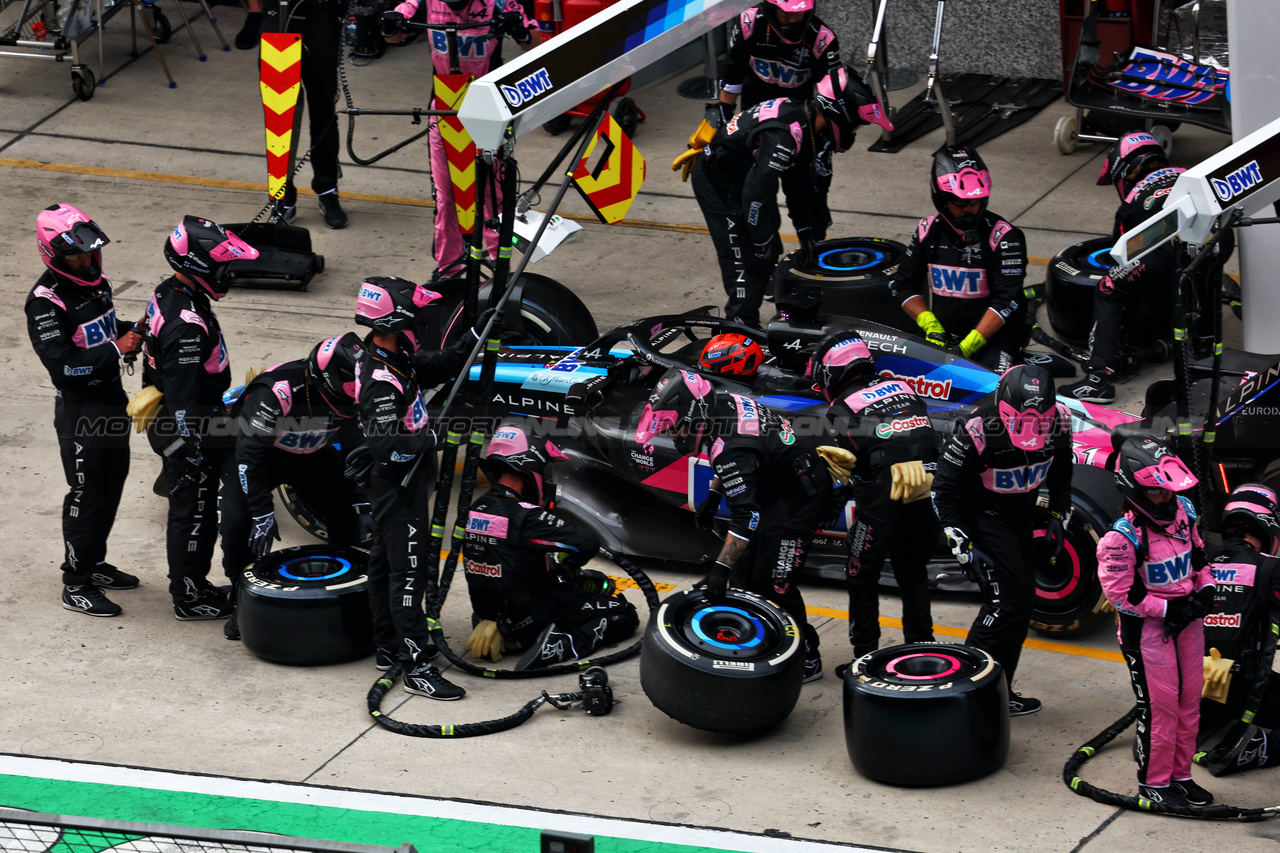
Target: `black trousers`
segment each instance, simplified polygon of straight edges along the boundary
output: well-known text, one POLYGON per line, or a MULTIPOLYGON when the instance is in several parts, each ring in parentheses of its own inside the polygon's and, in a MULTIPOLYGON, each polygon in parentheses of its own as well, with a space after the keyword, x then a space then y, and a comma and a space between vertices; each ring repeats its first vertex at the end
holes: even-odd
POLYGON ((379 649, 396 649, 401 662, 408 668, 426 660, 432 648, 424 608, 424 599, 436 592, 438 556, 430 552, 429 500, 434 487, 435 465, 422 464, 407 486, 400 485, 406 470, 400 466, 390 472, 375 463, 371 478, 369 493, 374 524, 374 539, 368 566, 368 582, 375 643, 379 649))
POLYGON ((753 252, 752 241, 748 231, 746 218, 741 211, 741 199, 738 187, 716 186, 703 167, 703 157, 699 157, 692 174, 692 182, 694 193, 708 227, 715 250, 727 299, 724 313, 726 318, 736 318, 749 325, 760 326, 760 309, 769 278, 747 276, 746 260, 753 252))
POLYGON ((64 474, 69 490, 63 501, 62 528, 64 543, 64 562, 61 567, 63 583, 67 585, 85 585, 98 564, 106 559, 107 541, 114 522, 130 466, 129 435, 131 425, 123 405, 80 406, 69 405, 60 395, 55 403, 54 422, 64 474))
POLYGON ((1022 646, 1028 632, 1036 591, 1032 536, 1028 517, 1024 514, 1014 517, 1005 517, 986 512, 979 518, 973 537, 974 547, 984 552, 994 563, 988 574, 989 590, 964 643, 987 651, 1003 667, 1008 683, 1012 683, 1019 660, 1022 646))
MULTIPOLYGON (((302 35, 301 81, 309 124, 310 163, 312 170, 311 188, 318 194, 336 189, 338 185, 340 134, 335 105, 338 92, 338 69, 340 61, 340 38, 342 22, 338 13, 342 5, 334 0, 311 0, 300 4, 297 12, 290 20, 289 30, 302 35)), ((302 109, 300 104, 295 111, 288 179, 284 195, 284 205, 291 206, 296 203, 296 191, 292 178, 297 149, 300 143, 302 109)))
POLYGON ((906 642, 925 642, 933 640, 927 566, 940 532, 940 524, 929 500, 921 500, 908 504, 889 500, 892 473, 886 468, 858 496, 854 525, 848 541, 850 551, 846 577, 850 611, 849 636, 856 658, 877 649, 881 633, 879 621, 879 580, 886 557, 891 557, 891 565, 900 591, 904 638, 906 642))

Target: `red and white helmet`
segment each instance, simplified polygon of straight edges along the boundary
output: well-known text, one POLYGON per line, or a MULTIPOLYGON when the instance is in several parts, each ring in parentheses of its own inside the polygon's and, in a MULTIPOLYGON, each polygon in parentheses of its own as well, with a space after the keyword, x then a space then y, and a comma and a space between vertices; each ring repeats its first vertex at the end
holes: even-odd
POLYGON ((1014 447, 1023 450, 1038 450, 1044 447, 1057 419, 1055 384, 1047 368, 1037 365, 1018 365, 1007 370, 999 381, 996 394, 996 408, 1001 423, 1007 432, 1014 447))
POLYGON ((260 257, 257 250, 217 223, 188 214, 166 240, 164 248, 165 258, 173 269, 194 281, 215 301, 227 294, 229 287, 229 265, 236 260, 252 260, 260 257))
POLYGON ((37 217, 37 240, 43 263, 58 277, 72 283, 84 286, 97 286, 103 280, 101 248, 110 242, 99 226, 77 208, 63 204, 54 204, 39 213, 37 217), (88 254, 91 258, 90 265, 85 270, 71 271, 66 262, 66 255, 88 254))
POLYGON ((505 421, 493 434, 489 442, 486 455, 480 463, 483 471, 495 484, 502 473, 507 472, 517 474, 526 481, 521 496, 527 501, 539 500, 545 506, 554 502, 554 489, 550 474, 550 466, 553 462, 568 459, 550 440, 533 435, 523 421, 505 421))
POLYGON ((770 27, 776 32, 781 40, 789 44, 796 44, 801 41, 812 17, 814 6, 814 0, 766 0, 761 7, 770 27), (779 11, 790 14, 803 13, 801 18, 784 22, 778 14, 779 11))
POLYGON ((755 340, 739 333, 722 333, 711 338, 704 347, 699 359, 699 366, 707 372, 750 379, 754 376, 764 360, 764 351, 755 340))

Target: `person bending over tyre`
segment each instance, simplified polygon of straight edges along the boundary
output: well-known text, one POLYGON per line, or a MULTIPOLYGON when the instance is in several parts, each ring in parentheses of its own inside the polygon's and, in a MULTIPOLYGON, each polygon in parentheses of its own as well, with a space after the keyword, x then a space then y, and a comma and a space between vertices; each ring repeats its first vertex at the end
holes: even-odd
POLYGON ((1209 554, 1209 568, 1216 586, 1204 618, 1205 687, 1200 706, 1199 740, 1205 744, 1224 726, 1231 725, 1212 749, 1196 753, 1193 760, 1217 776, 1280 764, 1280 753, 1270 735, 1280 726, 1280 677, 1272 670, 1276 641, 1275 626, 1280 620, 1280 561, 1273 555, 1280 546, 1280 520, 1277 516, 1277 497, 1274 489, 1258 484, 1243 484, 1230 492, 1220 523, 1224 543, 1209 554))
POLYGON ((1044 367, 1022 364, 1003 373, 993 402, 980 407, 969 420, 958 422, 939 459, 933 484, 933 503, 952 551, 968 578, 978 586, 984 600, 965 642, 986 651, 1001 665, 1010 687, 1010 715, 1032 714, 1040 709, 1041 701, 1011 691, 1022 647, 1028 631, 1036 592, 1032 512, 1042 485, 1047 488, 1051 516, 1046 534, 1055 560, 1063 545, 1071 507, 1072 453, 1069 411, 1056 401, 1053 378, 1044 367))
POLYGON ((357 357, 356 401, 366 445, 348 456, 348 473, 368 490, 373 516, 373 543, 367 569, 377 668, 388 671, 398 658, 403 666, 406 692, 441 700, 459 700, 466 691, 448 681, 430 661, 438 653, 430 638, 423 604, 436 596, 438 555, 428 553, 428 504, 436 477, 436 435, 430 424, 423 392, 459 374, 493 309, 489 309, 472 330, 447 350, 420 350, 420 342, 427 340, 435 314, 432 304, 440 295, 413 282, 395 277, 369 277, 359 287, 355 323, 372 328, 357 357))
POLYGON ((944 147, 935 154, 930 176, 930 195, 937 214, 921 220, 891 282, 891 291, 930 341, 949 348, 956 344, 961 355, 1001 373, 1021 361, 1021 351, 1027 339, 1023 290, 1027 261, 1023 232, 987 209, 992 185, 991 175, 975 148, 961 145, 944 147))
POLYGON ((176 618, 182 621, 222 619, 230 616, 233 609, 225 588, 213 586, 208 579, 217 534, 216 511, 219 492, 235 488, 233 427, 221 397, 231 384, 229 358, 224 337, 211 303, 228 294, 228 267, 234 260, 258 258, 258 251, 214 222, 187 215, 166 240, 163 253, 175 273, 156 288, 147 307, 143 376, 144 393, 149 385, 162 395, 157 416, 146 428, 152 450, 161 457, 163 473, 170 495, 166 535, 169 583, 176 618))
POLYGON ((760 327, 759 309, 781 251, 779 232, 781 220, 776 198, 780 184, 785 195, 789 214, 807 257, 815 256, 817 239, 824 235, 828 215, 819 209, 811 168, 818 149, 829 142, 837 152, 847 151, 853 142, 856 128, 869 122, 892 129, 869 90, 852 67, 836 68, 816 83, 812 100, 771 99, 735 116, 717 132, 693 165, 693 189, 715 246, 727 302, 724 315, 750 326, 760 327))
MULTIPOLYGON (((941 528, 928 500, 937 458, 937 442, 924 402, 903 381, 879 378, 870 349, 854 331, 836 331, 821 342, 810 362, 809 372, 822 396, 831 404, 827 414, 834 424, 837 444, 856 452, 857 466, 855 472, 862 485, 857 491, 854 524, 847 538, 849 550, 846 578, 850 604, 849 637, 855 659, 876 650, 880 639, 878 582, 886 557, 890 556, 902 603, 903 636, 906 643, 933 641, 927 566, 941 528)), ((836 669, 841 677, 848 664, 836 669)))
POLYGON ((589 657, 596 649, 628 638, 640 624, 635 608, 614 591, 612 580, 601 573, 581 569, 599 550, 599 539, 593 531, 566 523, 546 508, 555 503, 549 464, 564 457, 551 441, 533 437, 524 424, 507 422, 495 430, 481 465, 492 486, 470 509, 463 550, 465 575, 476 625, 464 648, 475 657, 500 661, 505 650, 526 649, 514 668, 524 671, 589 657))
POLYGON ((707 379, 689 370, 673 369, 660 379, 641 416, 634 439, 640 446, 648 443, 658 434, 669 432, 679 453, 694 458, 706 451, 715 474, 709 494, 696 509, 697 524, 711 530, 722 496, 731 513, 723 546, 700 583, 712 598, 722 597, 728 585, 744 589, 777 601, 801 627, 805 644, 805 682, 822 678, 818 632, 809 624, 797 580, 818 525, 831 515, 834 491, 828 468, 816 451, 816 441, 797 435, 791 421, 743 395, 715 391, 707 379))
MULTIPOLYGON (((308 357, 277 365, 250 380, 231 410, 237 424, 235 459, 239 486, 223 493, 220 508, 224 571, 231 580, 233 606, 244 569, 255 559, 266 555, 280 537, 274 511, 273 490, 287 482, 326 520, 328 542, 356 546, 372 534, 373 523, 367 494, 344 475, 346 455, 363 442, 355 410, 355 363, 362 343, 354 332, 326 339, 315 346, 308 357)), ((238 621, 234 613, 223 627, 228 640, 239 640, 238 621)))
POLYGON ((1205 806, 1214 798, 1190 778, 1197 733, 1203 676, 1204 635, 1202 618, 1215 589, 1197 526, 1197 513, 1190 499, 1176 494, 1196 486, 1198 480, 1162 441, 1144 436, 1116 437, 1122 441, 1113 457, 1116 484, 1127 505, 1126 512, 1100 540, 1097 547, 1098 570, 1104 594, 1118 611, 1118 641, 1129 669, 1139 712, 1134 753, 1138 763, 1139 797, 1174 807, 1205 806))
POLYGON ((117 321, 110 284, 103 274, 102 249, 109 241, 102 229, 76 207, 56 203, 37 214, 37 243, 46 269, 27 297, 25 310, 30 341, 56 390, 54 424, 68 491, 62 509, 64 560, 61 566, 63 607, 93 616, 112 617, 123 611, 103 593, 103 589, 123 590, 138 587, 138 578, 106 562, 107 544, 129 469, 129 424, 125 409, 127 400, 120 377, 120 359, 136 351, 141 340, 130 321, 117 321))

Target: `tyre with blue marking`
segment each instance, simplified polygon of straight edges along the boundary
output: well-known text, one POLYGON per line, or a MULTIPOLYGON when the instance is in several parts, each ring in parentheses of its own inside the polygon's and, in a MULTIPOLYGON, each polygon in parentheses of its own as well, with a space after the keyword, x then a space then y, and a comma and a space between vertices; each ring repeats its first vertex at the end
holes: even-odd
POLYGON ((1070 246, 1051 260, 1046 273, 1045 302, 1050 324, 1058 337, 1076 346, 1087 346, 1092 323, 1093 299, 1099 282, 1107 273, 1111 265, 1109 251, 1115 242, 1109 238, 1094 238, 1070 246))
POLYGON ((687 590, 666 598, 651 619, 642 646, 640 665, 641 686, 653 705, 674 719, 695 728, 719 733, 742 734, 763 731, 786 719, 798 700, 803 678, 804 653, 799 627, 786 612, 756 594, 730 589, 723 598, 709 599, 702 590, 687 590))
POLYGON ((916 330, 888 289, 907 247, 900 242, 879 238, 856 237, 819 242, 815 267, 806 265, 797 251, 780 260, 775 277, 775 300, 778 310, 801 322, 812 322, 822 315, 836 315, 859 318, 910 331, 916 330))
POLYGON ((238 586, 237 613, 243 645, 262 659, 287 665, 310 666, 340 663, 369 656, 373 652, 372 629, 366 574, 367 554, 354 548, 326 545, 294 547, 272 552, 246 568, 238 586))

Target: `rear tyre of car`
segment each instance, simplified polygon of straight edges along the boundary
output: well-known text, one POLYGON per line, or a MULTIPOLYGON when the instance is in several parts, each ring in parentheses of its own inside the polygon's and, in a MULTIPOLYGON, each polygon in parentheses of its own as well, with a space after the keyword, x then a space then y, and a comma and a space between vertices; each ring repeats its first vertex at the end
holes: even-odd
POLYGON ((754 733, 768 729, 787 717, 798 700, 804 672, 803 642, 796 622, 776 605, 752 593, 729 589, 724 599, 709 600, 702 590, 688 590, 668 597, 652 617, 643 641, 640 662, 640 681, 645 693, 657 708, 679 722, 706 731, 733 734, 754 733))
POLYGON ((846 746, 855 768, 864 776, 884 783, 905 786, 927 786, 951 784, 976 779, 1003 766, 1009 749, 1008 691, 1002 669, 986 651, 958 644, 916 643, 879 649, 857 660, 847 673, 842 687, 846 746))
POLYGON ((1032 520, 1035 544, 1036 597, 1030 627, 1040 634, 1055 637, 1070 637, 1086 632, 1105 618, 1109 610, 1097 572, 1097 544, 1110 526, 1104 514, 1078 495, 1073 495, 1073 510, 1062 551, 1054 562, 1045 537, 1049 515, 1047 497, 1043 494, 1038 497, 1032 520))
MULTIPOLYGON (((549 277, 527 273, 522 275, 520 314, 522 329, 503 331, 502 344, 516 346, 575 346, 588 343, 598 337, 597 327, 589 309, 569 288, 549 277)), ((453 343, 464 329, 460 320, 462 308, 460 303, 450 314, 445 344, 453 343)), ((488 304, 488 286, 481 290, 480 303, 482 307, 488 304)))

